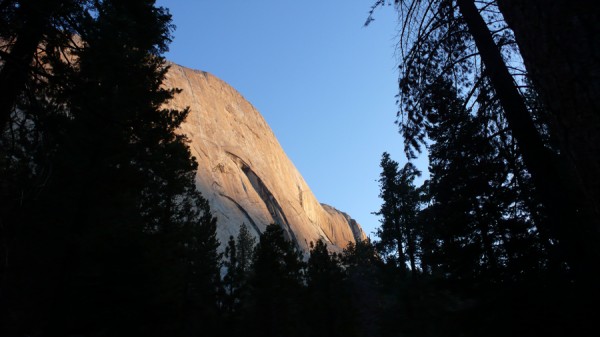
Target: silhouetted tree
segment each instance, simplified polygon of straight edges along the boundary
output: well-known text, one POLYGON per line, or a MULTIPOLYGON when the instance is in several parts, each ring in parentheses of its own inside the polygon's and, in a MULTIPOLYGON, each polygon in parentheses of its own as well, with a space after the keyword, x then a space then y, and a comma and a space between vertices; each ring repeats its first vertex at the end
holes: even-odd
POLYGON ((305 326, 300 318, 301 308, 301 300, 303 263, 299 252, 295 249, 293 244, 285 239, 283 230, 278 224, 270 224, 260 236, 260 240, 255 249, 252 267, 252 274, 249 281, 249 287, 243 314, 246 320, 244 324, 251 336, 302 336, 305 326))
POLYGON ((303 316, 306 320, 310 329, 309 336, 329 336, 336 335, 351 336, 356 335, 356 325, 354 321, 354 311, 351 300, 352 295, 347 285, 339 254, 328 252, 327 246, 322 240, 318 240, 316 244, 311 244, 311 249, 306 269, 307 296, 304 301, 305 312, 303 316))
POLYGON ((383 263, 375 248, 368 239, 354 243, 350 242, 344 249, 342 255, 342 263, 345 269, 348 286, 352 295, 351 302, 355 318, 357 335, 362 336, 381 336, 382 316, 387 308, 384 304, 384 290, 381 283, 381 271, 383 268, 383 263))
POLYGON ((528 178, 519 167, 519 160, 503 140, 511 135, 507 134, 488 136, 489 130, 498 130, 498 125, 489 120, 492 107, 482 104, 474 117, 465 107, 450 84, 441 82, 430 97, 431 110, 429 117, 428 137, 432 142, 429 153, 431 178, 427 183, 427 190, 430 201, 421 218, 430 227, 427 234, 434 236, 427 241, 436 243, 432 256, 424 258, 435 267, 442 267, 444 275, 463 279, 484 277, 493 280, 518 277, 531 268, 538 270, 544 264, 541 244, 533 220, 535 210, 530 210, 527 198, 528 178), (506 275, 508 264, 516 268, 511 276, 506 275), (523 257, 531 254, 532 261, 525 266, 523 257), (526 241, 525 247, 516 248, 517 242, 526 241), (442 263, 436 266, 433 262, 442 263))
POLYGON ((224 253, 224 259, 223 264, 226 271, 225 275, 223 279, 223 284, 225 288, 225 310, 229 315, 236 316, 242 299, 244 298, 247 287, 248 279, 251 271, 252 257, 252 253, 256 244, 254 239, 248 230, 246 225, 242 223, 236 240, 231 235, 224 253))
MULTIPOLYGON (((561 143, 552 127, 545 124, 552 120, 545 120, 541 130, 524 95, 524 89, 529 84, 521 78, 528 75, 523 68, 508 66, 505 59, 519 59, 513 35, 500 15, 496 1, 477 3, 471 0, 433 1, 395 1, 401 17, 400 50, 402 59, 400 86, 400 100, 401 108, 398 121, 405 139, 405 147, 408 155, 413 157, 426 141, 427 116, 429 110, 425 103, 435 83, 442 79, 447 80, 454 84, 460 97, 470 106, 477 103, 475 99, 486 81, 491 85, 494 100, 502 108, 497 112, 506 118, 506 123, 534 185, 537 197, 544 203, 548 221, 538 224, 552 235, 568 260, 575 277, 581 279, 589 276, 586 269, 599 255, 596 244, 598 229, 589 215, 593 213, 585 196, 585 189, 577 180, 577 175, 569 166, 570 161, 562 151, 552 148, 551 144, 561 143), (548 135, 552 143, 545 141, 548 135)), ((373 8, 383 5, 385 1, 377 1, 373 8)))
POLYGON ((2 139, 2 153, 21 154, 25 157, 3 157, 5 171, 21 178, 2 195, 15 206, 3 215, 3 229, 12 229, 10 241, 5 242, 7 262, 4 266, 1 285, 3 332, 15 335, 30 334, 53 335, 176 335, 195 333, 217 322, 216 292, 219 285, 219 257, 217 253, 216 224, 206 201, 196 189, 194 180, 197 165, 186 144, 186 137, 175 132, 188 111, 170 110, 162 107, 177 91, 160 88, 167 68, 161 56, 170 40, 170 16, 165 9, 154 7, 154 2, 142 0, 124 2, 107 0, 90 3, 84 14, 67 17, 76 31, 61 30, 69 39, 74 32, 80 36, 80 42, 73 40, 68 48, 50 41, 41 60, 50 70, 46 81, 35 80, 21 100, 2 139))
POLYGON ((239 299, 238 288, 240 283, 239 268, 239 264, 237 258, 237 252, 236 243, 234 237, 230 236, 228 243, 223 256, 224 257, 223 266, 226 270, 226 273, 223 278, 224 296, 223 310, 230 315, 234 314, 236 303, 239 299))
POLYGON ((402 169, 398 169, 398 163, 390 159, 389 154, 384 152, 380 164, 382 170, 379 181, 381 190, 380 197, 383 201, 380 211, 373 214, 382 216, 381 224, 376 233, 380 240, 375 242, 375 247, 384 258, 398 267, 402 272, 406 272, 408 262, 413 278, 418 273, 417 264, 418 233, 416 220, 419 209, 419 193, 414 184, 414 179, 421 174, 411 162, 407 163, 402 169))
MULTIPOLYGON (((600 178, 600 139, 597 138, 600 133, 600 108, 598 80, 600 76, 598 64, 600 47, 595 37, 600 33, 598 11, 593 8, 594 3, 589 1, 554 1, 550 3, 537 0, 524 2, 509 0, 497 0, 498 5, 508 25, 514 33, 519 50, 530 77, 540 95, 549 116, 549 124, 561 151, 568 154, 564 158, 569 169, 575 171, 575 183, 584 184, 580 188, 586 193, 582 196, 590 210, 590 215, 596 219, 600 218, 600 178)), ((600 230, 597 220, 593 228, 581 229, 597 237, 591 242, 596 242, 600 230)))
POLYGON ((236 241, 237 245, 237 259, 239 266, 240 271, 242 274, 244 279, 247 279, 253 259, 253 254, 256 244, 256 240, 250 233, 247 226, 242 222, 236 241))
POLYGON ((92 1, 80 0, 32 0, 28 1, 16 0, 5 0, 0 6, 0 44, 0 56, 2 63, 0 70, 0 90, 3 94, 3 98, 0 102, 0 130, 4 130, 7 126, 20 97, 27 90, 26 85, 36 73, 44 73, 44 68, 40 66, 39 62, 43 54, 42 50, 49 44, 54 44, 62 40, 76 29, 79 22, 72 20, 78 19, 85 15, 85 7, 89 5, 92 1))

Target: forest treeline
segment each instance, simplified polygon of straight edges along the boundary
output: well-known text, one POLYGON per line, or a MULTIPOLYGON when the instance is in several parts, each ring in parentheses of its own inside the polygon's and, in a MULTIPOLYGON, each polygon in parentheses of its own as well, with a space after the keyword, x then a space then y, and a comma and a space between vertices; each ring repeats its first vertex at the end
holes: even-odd
MULTIPOLYGON (((418 187, 415 182, 421 173, 410 161, 401 165, 384 152, 380 164, 381 224, 373 241, 350 243, 342 252, 332 253, 322 241, 313 243, 305 257, 285 238, 279 225, 269 225, 256 242, 242 223, 238 236, 223 244, 216 239, 216 220, 194 182, 197 164, 187 145, 187 138, 176 131, 189 112, 163 108, 178 91, 160 87, 168 68, 162 55, 167 50, 173 28, 168 10, 156 6, 152 0, 2 0, 0 10, 0 336, 537 336, 592 335, 598 300, 599 170, 598 14, 587 1, 448 0, 394 1, 399 17, 400 88, 398 122, 409 161, 426 148, 429 156, 429 178, 418 187)), ((372 22, 376 10, 390 1, 375 1, 368 22, 372 22)))

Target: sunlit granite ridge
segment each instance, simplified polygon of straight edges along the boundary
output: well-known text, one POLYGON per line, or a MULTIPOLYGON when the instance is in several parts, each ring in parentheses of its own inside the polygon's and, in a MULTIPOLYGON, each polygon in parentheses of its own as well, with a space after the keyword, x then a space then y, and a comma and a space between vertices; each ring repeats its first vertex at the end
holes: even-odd
POLYGON ((286 236, 306 253, 310 243, 322 238, 334 250, 338 250, 355 241, 366 237, 359 224, 344 213, 332 207, 319 203, 296 168, 286 155, 267 123, 257 110, 233 88, 223 81, 206 72, 186 68, 172 63, 164 83, 166 87, 183 89, 168 105, 174 108, 190 107, 190 112, 180 131, 188 136, 190 147, 199 164, 196 182, 199 189, 209 202, 213 213, 218 219, 218 238, 222 244, 226 243, 230 235, 236 236, 243 222, 257 237, 269 223, 277 223, 284 229, 286 236))

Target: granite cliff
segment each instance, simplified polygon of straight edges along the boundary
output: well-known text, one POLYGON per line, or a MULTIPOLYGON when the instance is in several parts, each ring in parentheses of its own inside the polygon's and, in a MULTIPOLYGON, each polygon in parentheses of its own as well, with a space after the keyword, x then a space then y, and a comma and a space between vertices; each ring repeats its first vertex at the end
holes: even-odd
POLYGON ((208 200, 213 213, 218 219, 217 236, 223 245, 231 235, 235 236, 243 222, 257 237, 269 223, 277 223, 282 226, 288 238, 304 251, 308 251, 310 242, 322 239, 335 251, 354 241, 367 238, 359 224, 346 214, 330 206, 319 203, 296 168, 286 155, 267 123, 257 110, 234 89, 225 82, 206 72, 194 70, 172 64, 164 83, 166 87, 183 89, 168 105, 179 109, 190 107, 190 112, 180 131, 188 136, 192 152, 199 164, 196 182, 199 189, 208 200))

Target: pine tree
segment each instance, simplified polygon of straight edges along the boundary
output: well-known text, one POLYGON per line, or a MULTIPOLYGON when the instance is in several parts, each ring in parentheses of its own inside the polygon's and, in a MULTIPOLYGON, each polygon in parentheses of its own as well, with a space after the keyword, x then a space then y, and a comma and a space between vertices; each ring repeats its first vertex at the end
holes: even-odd
POLYGON ((428 138, 433 142, 430 146, 430 179, 427 183, 428 206, 422 213, 421 218, 430 236, 426 241, 433 244, 425 250, 430 256, 424 256, 424 260, 435 268, 441 267, 444 275, 459 279, 484 278, 497 280, 522 276, 526 270, 539 269, 543 262, 534 262, 543 258, 541 243, 534 220, 539 218, 535 213, 535 201, 529 200, 530 182, 520 163, 519 157, 510 146, 510 133, 502 129, 502 122, 489 119, 496 114, 489 112, 495 107, 484 104, 489 99, 482 96, 478 112, 472 116, 449 83, 441 82, 428 103, 433 107, 429 116, 428 138), (526 258, 533 259, 525 264, 526 258), (509 268, 514 268, 511 275, 509 268))
POLYGON ((381 239, 374 244, 378 252, 390 262, 396 265, 403 273, 408 270, 407 262, 413 277, 417 275, 418 243, 417 215, 419 211, 419 193, 414 184, 414 179, 421 174, 412 163, 408 162, 402 169, 398 169, 398 163, 390 159, 389 154, 384 152, 380 164, 382 171, 379 182, 381 190, 380 195, 383 201, 380 211, 374 214, 382 216, 381 227, 377 229, 377 236, 381 239))
POLYGON ((2 63, 0 70, 0 90, 3 94, 3 98, 0 102, 0 130, 4 131, 8 125, 21 96, 28 91, 27 85, 32 75, 36 73, 45 73, 44 69, 39 64, 40 50, 44 48, 43 44, 60 40, 64 33, 74 28, 70 19, 81 16, 88 1, 82 0, 31 0, 27 1, 7 0, 0 3, 0 41, 3 45, 0 49, 0 56, 2 63))
POLYGON ((254 251, 254 257, 252 265, 252 275, 249 281, 249 290, 244 311, 244 316, 247 320, 247 325, 252 336, 301 336, 305 326, 299 318, 302 286, 302 276, 303 264, 300 253, 294 248, 293 244, 285 239, 283 230, 278 224, 270 224, 260 236, 260 240, 254 251))
POLYGON ((367 240, 350 243, 343 249, 341 260, 345 270, 346 283, 352 296, 350 300, 351 302, 351 310, 355 317, 357 336, 382 336, 381 328, 383 315, 387 308, 383 305, 385 298, 388 294, 383 292, 381 281, 382 271, 384 269, 383 262, 377 252, 373 244, 367 240))
POLYGON ((233 236, 230 236, 228 243, 223 255, 224 259, 223 263, 226 273, 223 278, 223 286, 224 290, 223 309, 225 313, 231 316, 236 310, 236 306, 239 299, 239 288, 240 284, 239 265, 237 258, 237 253, 236 242, 233 236))
MULTIPOLYGON (((13 235, 11 269, 7 274, 9 281, 2 283, 2 293, 13 294, 3 307, 12 321, 5 325, 14 334, 28 334, 36 330, 46 334, 143 335, 177 335, 196 332, 210 323, 216 324, 220 257, 217 252, 216 223, 205 200, 195 188, 196 163, 187 146, 186 137, 175 132, 189 111, 163 109, 163 104, 177 92, 160 87, 167 68, 161 55, 166 49, 171 28, 169 12, 145 0, 124 2, 107 0, 94 2, 87 9, 88 15, 71 17, 82 42, 71 45, 69 58, 59 57, 62 46, 49 44, 44 61, 51 65, 52 76, 39 85, 44 88, 43 95, 33 92, 21 115, 36 121, 27 125, 31 134, 42 135, 49 153, 34 160, 50 170, 34 197, 26 199, 11 214, 7 225, 20 229, 13 235), (12 331, 14 326, 25 330, 12 331)), ((24 141, 17 146, 30 146, 24 141)), ((15 197, 16 189, 7 196, 15 197)))
POLYGON ((239 229, 239 233, 236 240, 237 246, 237 260, 239 264, 240 271, 246 280, 250 271, 253 258, 253 254, 256 244, 256 240, 250 233, 247 226, 243 222, 239 229))
POLYGON ((224 253, 224 265, 226 273, 223 279, 225 290, 225 311, 230 315, 234 316, 238 312, 241 301, 245 296, 248 280, 250 275, 252 259, 252 253, 256 244, 254 237, 252 237, 244 223, 240 227, 239 233, 236 240, 231 235, 224 253))
MULTIPOLYGON (((509 64, 506 60, 517 60, 521 57, 516 47, 515 38, 499 11, 499 4, 507 14, 512 26, 516 27, 521 41, 529 41, 526 45, 528 62, 550 58, 551 52, 536 52, 547 49, 543 45, 531 52, 536 40, 524 38, 530 31, 522 27, 534 25, 520 13, 519 8, 533 13, 532 9, 539 8, 545 23, 534 28, 548 31, 550 27, 542 28, 552 22, 551 16, 570 15, 572 19, 555 19, 564 26, 569 26, 586 36, 593 28, 584 28, 579 22, 593 22, 593 15, 574 14, 564 2, 547 6, 536 2, 522 6, 513 1, 490 1, 482 4, 471 0, 432 1, 395 1, 401 19, 400 50, 402 57, 400 88, 400 108, 398 123, 404 138, 406 155, 413 157, 426 145, 429 108, 426 103, 439 80, 446 80, 454 84, 460 97, 469 107, 478 104, 474 101, 485 85, 492 85, 494 101, 502 108, 495 110, 505 120, 535 189, 537 199, 545 206, 546 221, 538 225, 554 239, 563 258, 567 260, 573 278, 584 281, 597 273, 587 271, 600 254, 595 243, 598 239, 598 227, 592 216, 598 212, 596 193, 585 186, 597 186, 593 173, 598 163, 590 164, 581 153, 592 153, 598 149, 583 144, 580 150, 564 144, 566 137, 571 137, 580 143, 589 137, 565 133, 554 127, 552 118, 546 120, 542 131, 536 123, 534 114, 524 94, 526 88, 531 81, 523 80, 529 76, 524 66, 509 64), (574 158, 567 158, 567 153, 571 153, 574 158), (581 182, 584 175, 587 182, 581 182)), ((545 92, 543 98, 555 116, 563 116, 555 109, 564 95, 556 90, 560 85, 540 85, 555 93, 552 97, 562 97, 553 102, 545 92)), ((552 67, 534 66, 530 63, 527 67, 536 71, 534 83, 540 79, 543 73, 550 74, 552 67)), ((586 115, 579 120, 589 120, 589 125, 581 128, 591 130, 598 127, 597 119, 586 115)), ((545 41, 552 40, 551 36, 559 36, 564 43, 570 33, 542 34, 545 41)), ((562 79, 574 78, 565 74, 563 64, 565 57, 557 57, 562 79)), ((583 51, 583 58, 590 60, 590 48, 571 48, 583 51)), ((561 117, 569 125, 582 124, 574 119, 561 117)), ((377 1, 371 10, 383 5, 385 1, 377 1)), ((588 94, 575 97, 590 97, 588 89, 581 89, 588 94)), ((561 84, 550 75, 549 82, 561 84)), ((581 74, 588 82, 589 75, 581 74)), ((373 21, 371 16, 366 23, 373 21)))
POLYGON ((574 161, 569 165, 585 183, 585 196, 595 209, 596 219, 600 210, 598 192, 600 188, 600 164, 599 141, 597 137, 600 133, 600 117, 597 112, 600 106, 597 82, 598 74, 598 40, 593 37, 600 33, 600 29, 596 23, 599 19, 598 12, 593 7, 594 3, 589 1, 571 1, 561 0, 550 3, 537 0, 524 2, 511 0, 497 0, 498 7, 507 23, 513 32, 528 73, 553 121, 551 126, 559 141, 561 150, 570 153, 565 159, 574 161))
POLYGON ((351 301, 351 294, 348 288, 341 262, 341 258, 338 254, 329 252, 326 245, 322 240, 318 240, 316 244, 311 243, 311 249, 306 269, 306 281, 307 287, 306 296, 304 300, 305 312, 302 316, 307 318, 311 336, 329 336, 336 335, 351 336, 356 335, 356 324, 354 324, 354 313, 351 301))

